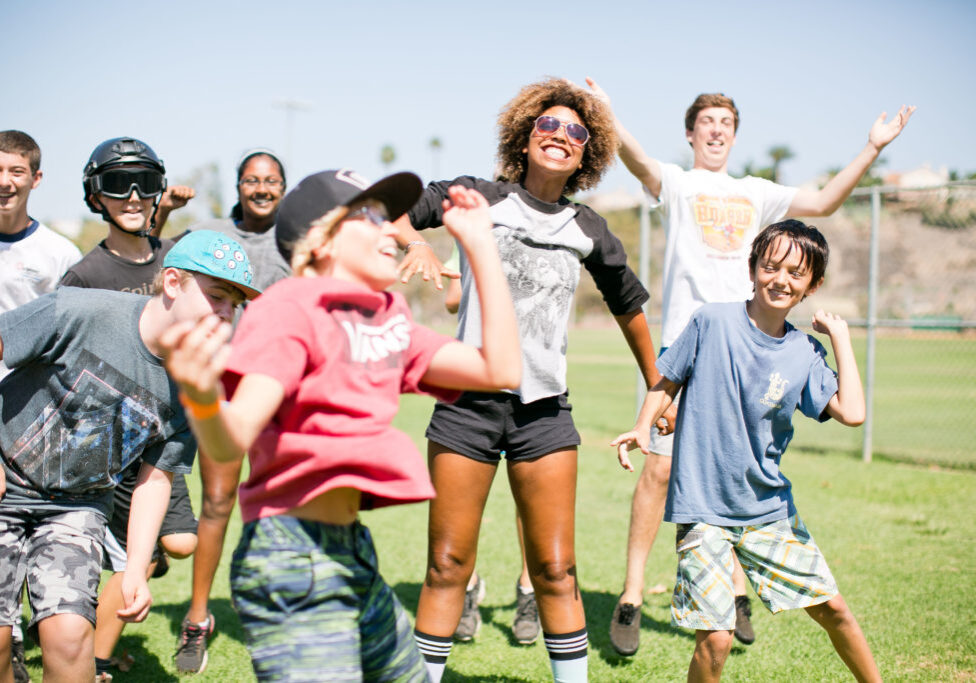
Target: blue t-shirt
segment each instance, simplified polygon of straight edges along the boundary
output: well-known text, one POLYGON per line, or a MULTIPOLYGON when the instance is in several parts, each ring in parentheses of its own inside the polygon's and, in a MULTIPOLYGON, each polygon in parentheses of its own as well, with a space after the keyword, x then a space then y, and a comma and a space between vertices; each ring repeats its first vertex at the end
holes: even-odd
POLYGON ((789 480, 780 472, 780 459, 793 435, 792 417, 795 410, 818 420, 829 419, 824 410, 837 389, 836 375, 825 363, 826 350, 818 341, 787 323, 784 337, 772 338, 755 327, 748 317, 744 303, 705 304, 694 315, 680 336, 657 361, 658 370, 671 381, 685 385, 679 406, 665 520, 677 523, 704 522, 719 526, 744 526, 784 519, 795 513, 789 480))

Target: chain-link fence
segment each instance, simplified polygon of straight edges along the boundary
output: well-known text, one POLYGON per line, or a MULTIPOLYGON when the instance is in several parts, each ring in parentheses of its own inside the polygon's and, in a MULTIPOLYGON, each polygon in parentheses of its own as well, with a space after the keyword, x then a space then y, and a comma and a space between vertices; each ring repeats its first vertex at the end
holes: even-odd
MULTIPOLYGON (((824 233, 832 250, 824 286, 791 313, 791 322, 810 333, 810 318, 818 307, 843 316, 850 325, 868 402, 868 418, 859 429, 798 419, 794 448, 859 451, 866 460, 877 457, 963 468, 976 468, 976 183, 970 181, 912 190, 889 187, 858 188, 832 217, 808 220, 824 233)), ((651 316, 660 315, 660 272, 655 260, 663 251, 664 235, 652 211, 648 219, 650 237, 641 253, 652 294, 651 316)))

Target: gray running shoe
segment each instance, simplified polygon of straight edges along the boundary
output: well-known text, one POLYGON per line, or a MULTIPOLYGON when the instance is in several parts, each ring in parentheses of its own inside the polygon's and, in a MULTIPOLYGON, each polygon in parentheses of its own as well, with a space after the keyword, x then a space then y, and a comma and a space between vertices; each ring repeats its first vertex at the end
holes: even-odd
POLYGON ((198 673, 203 672, 207 664, 207 641, 214 631, 215 619, 212 613, 208 613, 209 626, 205 629, 197 624, 186 619, 182 622, 176 654, 176 665, 179 673, 198 673))
POLYGON ((512 628, 514 638, 519 644, 526 645, 533 643, 537 640, 541 627, 534 592, 526 594, 521 591, 517 581, 516 588, 516 611, 512 628))
POLYGON ((13 675, 15 683, 32 683, 26 666, 25 652, 23 640, 19 639, 13 639, 11 645, 11 652, 13 675))
POLYGON ((736 621, 734 631, 735 638, 743 644, 748 645, 752 644, 755 640, 755 634, 750 619, 752 613, 751 608, 750 599, 746 595, 735 596, 736 621))
POLYGON ((479 575, 475 586, 466 591, 463 610, 459 623, 453 636, 455 640, 462 642, 469 642, 476 636, 480 629, 482 620, 478 607, 486 596, 486 582, 479 575))
POLYGON ((640 606, 618 602, 614 609, 609 633, 611 644, 617 653, 624 656, 633 656, 639 648, 641 611, 640 606))

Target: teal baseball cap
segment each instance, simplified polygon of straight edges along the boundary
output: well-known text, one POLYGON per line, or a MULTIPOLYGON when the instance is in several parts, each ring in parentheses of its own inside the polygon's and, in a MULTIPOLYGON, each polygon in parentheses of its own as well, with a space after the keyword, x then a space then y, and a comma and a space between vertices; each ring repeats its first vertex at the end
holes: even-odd
POLYGON ((172 267, 203 274, 226 281, 240 289, 249 300, 261 294, 261 290, 253 286, 253 270, 246 252, 241 244, 231 237, 216 231, 208 230, 190 231, 175 243, 164 258, 163 268, 172 267))

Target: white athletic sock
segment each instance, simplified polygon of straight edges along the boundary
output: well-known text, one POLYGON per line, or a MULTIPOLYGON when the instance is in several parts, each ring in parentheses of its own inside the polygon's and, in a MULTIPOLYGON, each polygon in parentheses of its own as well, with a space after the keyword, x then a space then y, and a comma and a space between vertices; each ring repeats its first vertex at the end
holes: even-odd
POLYGON ((424 659, 428 674, 433 683, 440 683, 446 666, 446 662, 453 646, 453 638, 435 636, 421 632, 415 629, 414 634, 415 641, 424 659))
POLYGON ((529 595, 534 594, 534 588, 530 585, 527 589, 519 582, 517 582, 518 592, 523 595, 529 595))
POLYGON ((587 656, 587 632, 585 628, 579 631, 565 634, 552 634, 544 633, 544 641, 549 655, 554 681, 558 683, 586 683, 588 663, 587 656))

